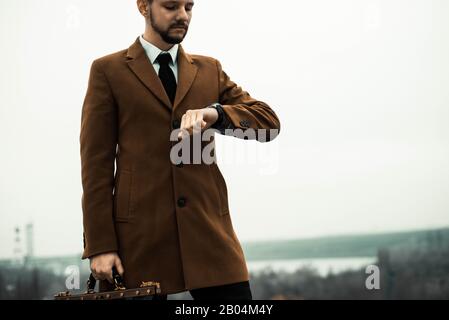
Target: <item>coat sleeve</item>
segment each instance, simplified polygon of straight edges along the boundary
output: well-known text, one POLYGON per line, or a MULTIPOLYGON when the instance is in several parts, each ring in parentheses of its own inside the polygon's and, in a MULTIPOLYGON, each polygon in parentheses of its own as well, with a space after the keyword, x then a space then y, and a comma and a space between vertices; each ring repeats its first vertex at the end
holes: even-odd
POLYGON ((219 81, 219 102, 223 105, 223 109, 226 116, 226 121, 230 122, 225 127, 234 129, 239 129, 233 135, 238 138, 247 139, 251 140, 256 139, 261 142, 267 142, 276 138, 280 131, 280 121, 275 113, 266 103, 257 100, 253 98, 239 86, 231 80, 229 76, 223 71, 220 62, 216 59, 219 81), (265 135, 261 134, 265 130, 265 135))
POLYGON ((82 198, 84 250, 82 260, 101 253, 117 251, 118 249, 113 217, 114 162, 115 162, 117 139, 117 108, 110 88, 104 73, 102 72, 99 60, 95 60, 91 67, 87 91, 82 108, 80 138, 81 173, 83 192, 82 198))

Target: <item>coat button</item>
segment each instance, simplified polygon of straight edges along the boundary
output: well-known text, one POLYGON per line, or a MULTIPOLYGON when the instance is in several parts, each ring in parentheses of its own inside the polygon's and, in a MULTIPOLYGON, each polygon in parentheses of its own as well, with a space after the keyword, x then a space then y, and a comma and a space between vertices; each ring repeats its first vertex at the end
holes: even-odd
POLYGON ((178 129, 180 128, 180 124, 181 124, 180 120, 176 119, 174 120, 173 120, 172 124, 172 128, 174 129, 178 129))
POLYGON ((185 207, 186 203, 186 199, 184 197, 180 197, 177 201, 178 206, 181 207, 185 207))
POLYGON ((248 120, 241 120, 240 123, 241 126, 245 128, 249 128, 250 124, 248 120))

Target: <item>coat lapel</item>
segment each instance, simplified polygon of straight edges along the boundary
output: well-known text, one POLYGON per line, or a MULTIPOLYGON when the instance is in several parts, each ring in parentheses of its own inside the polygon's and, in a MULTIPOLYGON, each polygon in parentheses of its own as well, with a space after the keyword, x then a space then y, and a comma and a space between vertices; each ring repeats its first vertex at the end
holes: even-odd
POLYGON ((181 45, 179 46, 178 57, 178 82, 176 95, 173 107, 160 80, 146 54, 138 38, 129 48, 127 54, 127 62, 131 70, 154 95, 171 111, 173 111, 180 104, 192 85, 197 73, 197 69, 191 57, 187 54, 185 52, 181 45))
POLYGON ((198 69, 193 60, 188 54, 186 54, 182 46, 180 44, 178 51, 178 82, 176 95, 174 105, 174 109, 176 109, 182 101, 189 90, 190 89, 197 74, 198 69))

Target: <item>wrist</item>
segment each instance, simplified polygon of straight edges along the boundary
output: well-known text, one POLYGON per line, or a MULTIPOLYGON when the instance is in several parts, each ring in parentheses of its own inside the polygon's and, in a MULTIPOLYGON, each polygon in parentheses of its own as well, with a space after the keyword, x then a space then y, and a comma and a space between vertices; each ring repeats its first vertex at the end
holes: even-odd
POLYGON ((215 109, 218 115, 217 120, 213 123, 214 124, 210 127, 218 129, 222 124, 224 119, 224 113, 222 105, 219 103, 215 103, 210 105, 206 108, 211 108, 215 109))

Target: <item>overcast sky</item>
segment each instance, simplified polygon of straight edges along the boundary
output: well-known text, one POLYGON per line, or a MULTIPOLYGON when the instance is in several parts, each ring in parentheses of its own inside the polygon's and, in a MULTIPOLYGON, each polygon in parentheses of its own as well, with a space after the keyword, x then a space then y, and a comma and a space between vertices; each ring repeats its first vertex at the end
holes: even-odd
MULTIPOLYGON (((256 98, 266 102, 275 110, 281 121, 281 134, 273 143, 263 144, 219 136, 217 152, 227 184, 234 227, 241 241, 298 238, 343 234, 423 229, 449 225, 449 5, 448 0, 276 0, 196 0, 190 30, 183 44, 187 52, 208 55, 219 59, 230 77, 256 98)), ((0 218, 0 257, 10 257, 13 252, 14 227, 33 221, 35 228, 35 254, 40 255, 74 254, 82 251, 82 225, 79 138, 81 108, 87 85, 88 72, 93 59, 129 47, 144 30, 144 22, 138 11, 134 0, 107 1, 63 0, 1 0, 0 5, 0 38, 2 49, 0 64, 0 218)))

